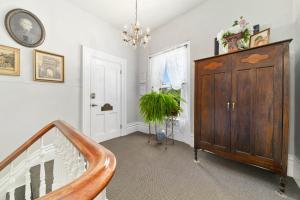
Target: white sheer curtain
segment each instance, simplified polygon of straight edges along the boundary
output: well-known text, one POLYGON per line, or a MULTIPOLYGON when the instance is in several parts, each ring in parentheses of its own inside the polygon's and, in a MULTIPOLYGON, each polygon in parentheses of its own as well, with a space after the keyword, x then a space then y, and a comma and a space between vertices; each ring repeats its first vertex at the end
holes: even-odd
MULTIPOLYGON (((162 87, 164 72, 167 71, 170 82, 170 87, 177 90, 181 88, 181 97, 186 100, 188 100, 187 81, 188 57, 188 53, 187 48, 188 47, 184 46, 150 58, 150 86, 152 90, 157 91, 162 87)), ((188 109, 188 102, 180 104, 184 111, 178 118, 179 122, 180 132, 185 132, 189 126, 188 121, 188 115, 189 117, 188 109)))

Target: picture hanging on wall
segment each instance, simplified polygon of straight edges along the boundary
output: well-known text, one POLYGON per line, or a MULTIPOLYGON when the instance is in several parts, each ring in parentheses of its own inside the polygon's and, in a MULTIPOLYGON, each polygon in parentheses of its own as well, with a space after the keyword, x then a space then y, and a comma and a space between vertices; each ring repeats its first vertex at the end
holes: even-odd
POLYGON ((29 11, 22 9, 15 9, 10 11, 6 14, 5 21, 5 25, 7 30, 9 34, 15 41, 23 46, 28 47, 35 47, 39 46, 44 42, 45 38, 45 30, 42 22, 38 19, 39 18, 29 11))
POLYGON ((38 50, 34 50, 34 80, 38 81, 55 82, 64 82, 64 56, 47 52, 38 50))
POLYGON ((6 46, 0 45, 0 74, 2 75, 6 75, 19 76, 20 74, 20 51, 19 49, 6 46))

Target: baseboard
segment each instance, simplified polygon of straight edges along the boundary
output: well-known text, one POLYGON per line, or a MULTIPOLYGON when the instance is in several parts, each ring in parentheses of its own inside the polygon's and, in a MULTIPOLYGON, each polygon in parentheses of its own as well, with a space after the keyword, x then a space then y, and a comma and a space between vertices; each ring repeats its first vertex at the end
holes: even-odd
POLYGON ((294 163, 295 159, 293 154, 289 154, 288 157, 287 173, 288 176, 293 177, 294 177, 294 163))
POLYGON ((127 124, 126 133, 127 135, 135 132, 139 132, 148 133, 148 125, 144 124, 146 123, 140 122, 131 122, 133 123, 129 123, 127 124))
POLYGON ((298 185, 299 188, 300 186, 300 169, 299 171, 300 167, 300 159, 295 156, 294 159, 294 172, 293 176, 295 180, 298 185))
MULTIPOLYGON (((126 134, 128 135, 128 134, 136 132, 149 133, 149 125, 143 122, 135 122, 127 124, 126 134)), ((181 142, 185 143, 192 147, 194 146, 194 140, 193 135, 192 133, 188 133, 184 135, 178 131, 175 130, 174 133, 174 139, 181 142)), ((154 129, 152 126, 151 130, 152 133, 154 129)))

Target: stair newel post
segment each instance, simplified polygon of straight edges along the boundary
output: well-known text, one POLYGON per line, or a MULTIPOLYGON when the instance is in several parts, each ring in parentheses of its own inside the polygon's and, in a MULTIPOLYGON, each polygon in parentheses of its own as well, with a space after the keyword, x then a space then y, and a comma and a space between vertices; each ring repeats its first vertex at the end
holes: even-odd
POLYGON ((43 196, 46 194, 46 183, 45 168, 44 163, 45 165, 45 157, 44 140, 42 136, 40 140, 41 140, 40 155, 40 188, 39 192, 41 198, 43 196))
POLYGON ((15 190, 15 183, 14 170, 14 166, 13 161, 10 165, 10 169, 9 182, 10 187, 9 190, 9 196, 10 198, 8 199, 12 200, 15 200, 15 194, 14 196, 15 190))
POLYGON ((31 185, 30 168, 30 163, 31 165, 29 155, 29 151, 27 148, 26 153, 26 161, 25 166, 26 164, 25 168, 26 172, 25 170, 25 199, 27 200, 31 200, 31 185))

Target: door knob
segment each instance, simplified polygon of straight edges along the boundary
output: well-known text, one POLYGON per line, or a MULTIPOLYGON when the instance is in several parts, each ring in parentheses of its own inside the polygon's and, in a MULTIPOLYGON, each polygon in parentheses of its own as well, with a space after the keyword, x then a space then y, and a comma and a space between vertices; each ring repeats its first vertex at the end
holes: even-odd
POLYGON ((230 111, 230 102, 227 102, 227 110, 230 111))
POLYGON ((96 104, 92 104, 89 106, 94 107, 99 106, 96 104))

